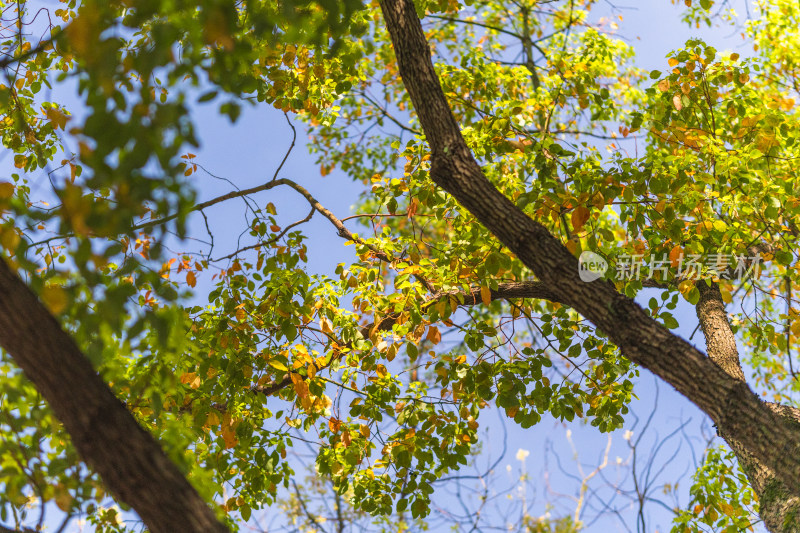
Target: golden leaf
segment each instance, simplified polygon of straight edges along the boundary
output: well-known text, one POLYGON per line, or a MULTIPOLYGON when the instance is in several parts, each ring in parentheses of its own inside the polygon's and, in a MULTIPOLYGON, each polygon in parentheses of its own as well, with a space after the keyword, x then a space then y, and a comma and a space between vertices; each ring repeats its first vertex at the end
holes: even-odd
POLYGON ((491 302, 491 291, 489 287, 487 286, 482 286, 480 289, 481 297, 482 301, 485 305, 489 305, 491 302))
POLYGON ((47 308, 51 314, 56 315, 60 314, 67 306, 68 302, 68 298, 66 293, 62 287, 55 285, 48 285, 41 291, 41 299, 43 303, 47 308))

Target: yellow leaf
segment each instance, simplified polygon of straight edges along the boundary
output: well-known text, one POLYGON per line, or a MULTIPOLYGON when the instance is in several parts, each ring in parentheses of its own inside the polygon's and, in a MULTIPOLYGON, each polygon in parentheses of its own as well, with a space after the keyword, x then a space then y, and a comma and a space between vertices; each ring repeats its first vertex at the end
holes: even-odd
POLYGON ((270 360, 268 364, 273 368, 277 370, 286 372, 288 369, 284 364, 277 360, 273 359, 274 360, 270 360))
POLYGON ((227 50, 233 49, 234 41, 229 31, 227 14, 220 8, 217 8, 216 13, 212 11, 206 21, 203 29, 205 42, 212 45, 217 45, 227 50))
POLYGON ((69 511, 73 501, 73 499, 66 488, 60 484, 55 487, 55 495, 54 500, 59 509, 65 512, 69 511))
POLYGON ((325 333, 331 333, 333 332, 332 325, 331 321, 328 319, 324 317, 323 316, 320 320, 320 326, 321 330, 325 333))
POLYGON ((66 124, 69 119, 69 117, 57 108, 48 108, 44 110, 48 119, 53 123, 56 128, 65 129, 66 124))
POLYGON ((210 427, 215 427, 220 424, 220 419, 218 413, 214 410, 210 410, 207 414, 206 419, 205 426, 210 427))
POLYGON ((60 314, 66 307, 68 303, 68 298, 66 293, 62 287, 55 285, 48 285, 41 291, 41 299, 43 303, 47 308, 51 314, 56 315, 60 314))
POLYGON ((292 45, 288 45, 286 49, 285 53, 283 54, 282 61, 284 65, 288 66, 292 66, 296 57, 296 47, 292 45))
POLYGON ((16 251, 16 249, 20 242, 20 237, 15 229, 16 228, 2 227, 0 230, 0 243, 12 256, 16 251))
POLYGON ((385 366, 381 364, 378 364, 376 368, 376 372, 379 377, 382 378, 386 377, 388 374, 388 372, 385 366))
POLYGON ((680 62, 675 58, 669 58, 668 63, 670 67, 675 67, 680 62))
POLYGON ((491 302, 491 291, 489 287, 487 286, 482 286, 480 290, 482 302, 486 305, 489 305, 491 302))
POLYGON ((729 504, 724 502, 720 502, 719 505, 720 508, 726 516, 733 516, 734 514, 734 508, 729 504))
POLYGON ((5 200, 9 199, 14 195, 15 185, 9 182, 0 182, 0 200, 5 200))
POLYGON ((369 438, 370 434, 370 430, 369 426, 362 424, 359 427, 359 431, 364 438, 369 438))

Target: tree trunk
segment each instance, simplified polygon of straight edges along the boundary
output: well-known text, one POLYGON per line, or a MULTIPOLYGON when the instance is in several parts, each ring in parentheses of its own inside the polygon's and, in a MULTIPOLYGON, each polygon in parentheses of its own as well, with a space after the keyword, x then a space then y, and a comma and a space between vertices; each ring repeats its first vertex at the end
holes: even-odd
POLYGON ((711 417, 721 432, 740 443, 746 451, 772 470, 793 496, 800 496, 800 425, 775 413, 752 392, 744 381, 733 378, 691 345, 656 322, 632 300, 620 294, 609 281, 582 282, 578 275, 578 261, 545 227, 528 217, 490 183, 469 151, 443 92, 431 61, 430 51, 412 0, 381 0, 381 7, 394 47, 401 76, 415 108, 431 151, 431 179, 452 195, 525 264, 562 301, 573 307, 609 337, 630 360, 648 369, 671 385, 711 417))
MULTIPOLYGON (((726 431, 720 430, 720 435, 737 455, 738 460, 759 500, 760 515, 771 533, 800 533, 800 498, 794 496, 772 470, 750 453, 745 445, 726 431)), ((700 325, 706 340, 707 352, 709 358, 734 379, 744 382, 745 378, 742 370, 734 333, 731 328, 720 291, 717 284, 700 281, 695 284, 701 293, 696 309, 700 325)), ((767 404, 773 411, 795 421, 800 420, 800 412, 792 408, 775 404, 767 404)))
POLYGON ((73 341, 4 260, 0 259, 0 347, 7 351, 45 398, 70 435, 77 450, 89 466, 99 473, 105 484, 119 500, 131 506, 153 533, 200 532, 224 532, 228 529, 217 520, 213 512, 165 454, 151 434, 141 428, 127 409, 114 395, 73 341))

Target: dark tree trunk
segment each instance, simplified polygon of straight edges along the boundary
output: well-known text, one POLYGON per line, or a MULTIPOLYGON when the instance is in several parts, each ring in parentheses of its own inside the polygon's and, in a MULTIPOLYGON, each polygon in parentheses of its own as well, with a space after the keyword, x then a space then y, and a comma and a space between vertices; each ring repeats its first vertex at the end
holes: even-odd
POLYGON ((104 483, 119 500, 131 506, 153 533, 202 532, 224 532, 228 529, 217 520, 213 512, 165 454, 153 436, 139 426, 131 414, 106 385, 70 337, 6 263, 0 258, 0 345, 17 363, 47 401, 70 435, 76 448, 86 463, 100 475, 104 483))

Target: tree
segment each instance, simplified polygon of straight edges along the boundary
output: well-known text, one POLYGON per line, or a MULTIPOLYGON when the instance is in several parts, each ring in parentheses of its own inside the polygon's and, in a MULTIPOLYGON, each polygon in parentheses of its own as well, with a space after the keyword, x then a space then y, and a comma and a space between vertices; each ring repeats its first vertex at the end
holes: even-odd
MULTIPOLYGON (((479 414, 492 401, 524 428, 548 414, 560 419, 584 418, 603 432, 619 428, 628 409, 638 366, 651 371, 704 411, 730 447, 759 501, 759 514, 770 531, 798 531, 800 416, 794 404, 794 370, 797 209, 795 172, 797 7, 782 0, 761 1, 745 28, 759 55, 745 60, 696 39, 670 54, 664 70, 645 75, 631 64, 632 49, 606 32, 611 22, 591 21, 592 0, 447 2, 388 0, 362 7, 351 1, 183 4, 72 2, 40 19, 35 5, 15 4, 4 11, 3 141, 22 173, 0 186, 3 211, 0 344, 26 376, 11 368, 1 382, 3 423, 14 437, 4 440, 3 518, 23 523, 28 498, 91 516, 101 530, 119 528, 114 513, 97 511, 107 489, 155 531, 175 531, 174 521, 195 517, 194 530, 224 529, 200 500, 212 501, 229 526, 272 501, 292 472, 285 456, 300 430, 317 444, 316 470, 365 513, 426 515, 433 482, 464 462, 476 439, 479 414), (299 183, 281 176, 282 162, 267 181, 197 203, 192 179, 205 170, 194 153, 193 108, 213 100, 234 122, 247 102, 266 102, 305 121, 324 176, 335 168, 365 185, 356 215, 369 237, 358 234, 299 183), (326 219, 358 255, 353 264, 336 266, 336 278, 309 274, 304 265, 310 251, 300 227, 317 213, 326 219), (214 232, 206 211, 233 198, 245 200, 248 241, 214 258, 214 232), (681 297, 695 308, 706 343, 706 354, 671 332, 678 324, 671 312, 681 297), (287 188, 308 204, 305 218, 289 222, 255 194, 287 188), (76 83, 84 106, 73 114, 43 90, 57 83, 76 83), (194 212, 205 218, 209 247, 176 254, 171 248, 200 227, 194 212), (205 272, 210 307, 180 305, 205 272), (589 282, 582 276, 578 256, 612 265, 589 282), (633 300, 647 289, 659 291, 644 310, 633 300), (634 137, 644 153, 631 155, 622 145, 634 137), (41 195, 35 177, 49 176, 52 189, 41 195), (747 381, 776 401, 762 402, 747 381), (651 272, 637 277, 645 257, 651 272), (742 313, 725 309, 735 299, 742 313), (39 304, 14 272, 39 296, 39 304)), ((693 513, 678 518, 737 528, 737 509, 698 490, 693 513)), ((711 453, 696 483, 713 490, 712 477, 743 486, 721 453, 711 453)), ((710 1, 686 2, 689 22, 726 20, 710 1)))

